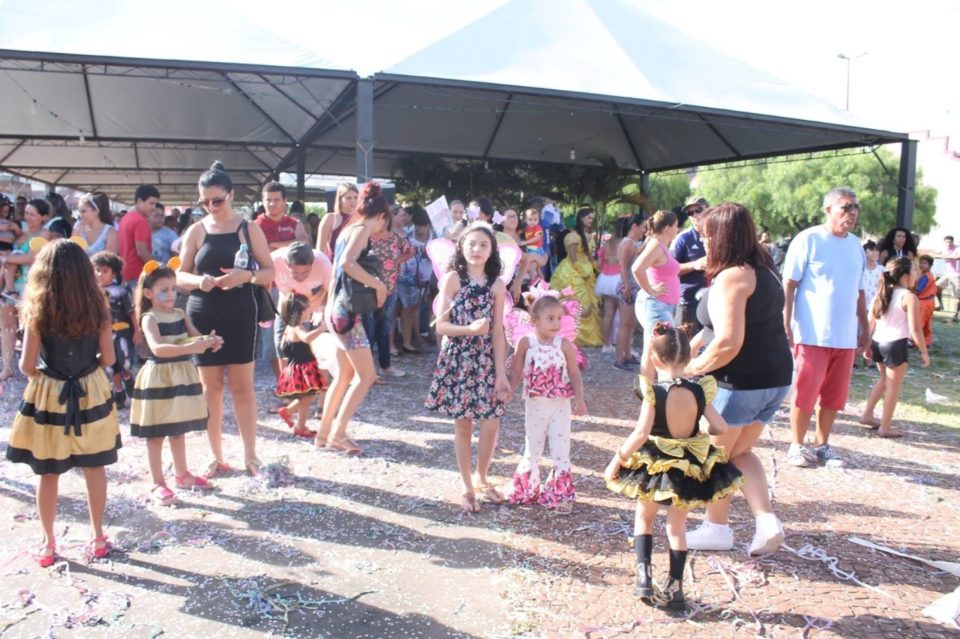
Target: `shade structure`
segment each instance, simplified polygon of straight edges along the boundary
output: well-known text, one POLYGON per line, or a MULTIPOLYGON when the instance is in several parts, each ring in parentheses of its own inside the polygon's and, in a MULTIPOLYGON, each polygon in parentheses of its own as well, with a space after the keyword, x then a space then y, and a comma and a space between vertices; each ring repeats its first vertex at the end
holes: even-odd
POLYGON ((129 201, 136 186, 144 182, 157 185, 164 199, 195 199, 197 178, 215 159, 221 159, 235 180, 239 196, 250 197, 290 159, 310 132, 329 122, 336 127, 335 108, 354 99, 356 74, 346 71, 239 64, 156 60, 0 50, 0 168, 21 176, 85 190, 101 190, 121 201, 129 201))
POLYGON ((610 156, 625 170, 649 172, 767 156, 901 142, 908 136, 859 123, 845 112, 738 61, 621 0, 514 0, 367 80, 353 72, 315 68, 323 53, 291 50, 283 43, 263 48, 266 60, 292 60, 291 66, 252 64, 247 53, 242 64, 219 61, 200 62, 0 50, 0 170, 82 189, 100 189, 125 202, 139 182, 157 183, 165 198, 194 198, 196 178, 214 159, 222 159, 237 183, 239 197, 252 199, 262 183, 282 172, 390 177, 397 171, 397 158, 412 154, 439 156, 452 161, 481 163, 486 160, 589 164, 594 156, 610 156))

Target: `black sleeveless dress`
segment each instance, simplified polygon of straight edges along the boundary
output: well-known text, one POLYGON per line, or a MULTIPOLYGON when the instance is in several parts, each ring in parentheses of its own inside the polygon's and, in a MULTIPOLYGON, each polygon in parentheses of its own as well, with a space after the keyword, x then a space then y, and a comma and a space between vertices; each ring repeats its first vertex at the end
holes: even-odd
MULTIPOLYGON (((200 333, 207 335, 214 331, 225 340, 222 347, 217 353, 209 351, 196 355, 197 366, 221 366, 254 362, 257 321, 257 305, 252 284, 246 284, 229 290, 215 288, 208 292, 204 292, 198 288, 191 292, 187 304, 186 313, 200 333)), ((241 244, 239 227, 233 232, 213 234, 207 233, 195 259, 196 274, 218 277, 224 274, 223 269, 233 268, 235 255, 241 244)))
POLYGON ((684 379, 651 383, 649 379, 641 375, 637 377, 635 392, 642 401, 652 404, 655 410, 654 421, 649 438, 622 466, 617 477, 607 483, 607 488, 631 498, 687 509, 724 498, 737 490, 743 481, 740 471, 728 461, 724 449, 711 445, 708 435, 699 431, 699 421, 708 403, 712 401, 717 388, 715 379, 707 375, 695 383, 684 379), (672 439, 666 418, 666 402, 668 393, 676 386, 692 391, 698 408, 693 434, 689 438, 672 439))

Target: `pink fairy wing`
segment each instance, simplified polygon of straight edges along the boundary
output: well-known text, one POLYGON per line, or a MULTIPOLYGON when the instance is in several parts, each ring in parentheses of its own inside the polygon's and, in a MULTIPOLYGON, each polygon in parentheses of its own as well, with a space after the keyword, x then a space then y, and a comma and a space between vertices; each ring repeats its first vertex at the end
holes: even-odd
POLYGON ((498 244, 498 251, 503 265, 503 269, 500 278, 505 284, 509 284, 513 279, 516 269, 522 258, 522 250, 516 244, 498 244))
POLYGON ((514 308, 504 316, 504 327, 507 340, 512 347, 516 348, 522 338, 531 333, 533 330, 529 315, 526 311, 518 308, 514 308))
POLYGON ((443 274, 447 272, 451 260, 456 250, 456 245, 449 238, 436 238, 427 243, 425 250, 432 264, 434 272, 438 280, 442 278, 443 274))

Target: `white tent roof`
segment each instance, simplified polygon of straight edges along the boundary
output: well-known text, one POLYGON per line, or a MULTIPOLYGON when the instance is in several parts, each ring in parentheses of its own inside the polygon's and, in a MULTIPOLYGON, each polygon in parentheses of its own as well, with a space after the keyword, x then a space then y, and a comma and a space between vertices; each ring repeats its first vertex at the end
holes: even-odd
MULTIPOLYGON (((649 171, 811 150, 869 145, 906 139, 905 135, 861 127, 842 111, 721 54, 620 0, 514 0, 374 77, 374 176, 390 176, 400 155, 421 153, 468 160, 499 159, 564 163, 589 161, 590 155, 611 155, 625 168, 649 171)), ((221 4, 168 0, 163 11, 151 11, 151 25, 134 25, 127 2, 98 0, 95 8, 63 0, 46 4, 43 28, 36 28, 37 8, 28 0, 8 0, 0 9, 5 22, 0 61, 0 170, 81 189, 101 189, 125 201, 139 182, 156 183, 166 199, 195 197, 195 178, 215 159, 222 159, 244 195, 251 195, 274 173, 295 170, 298 145, 306 149, 306 173, 352 174, 356 167, 356 73, 320 69, 326 58, 239 17, 221 4), (184 54, 160 34, 198 30, 184 54), (78 22, 81 13, 101 18, 78 22)))

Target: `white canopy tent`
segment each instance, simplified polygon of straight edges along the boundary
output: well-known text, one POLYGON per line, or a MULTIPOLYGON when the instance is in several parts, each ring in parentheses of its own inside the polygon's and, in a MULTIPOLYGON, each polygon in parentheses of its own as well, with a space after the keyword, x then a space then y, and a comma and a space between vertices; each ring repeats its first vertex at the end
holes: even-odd
MULTIPOLYGON (((514 0, 368 80, 350 72, 319 69, 324 56, 251 31, 250 48, 235 40, 227 48, 245 63, 161 60, 0 50, 0 170, 85 189, 99 188, 123 199, 140 182, 156 182, 163 192, 192 197, 196 177, 214 158, 222 158, 237 180, 241 195, 252 195, 264 181, 282 172, 356 174, 359 179, 392 176, 398 157, 410 154, 438 155, 453 161, 515 160, 558 163, 589 162, 596 155, 612 156, 621 168, 642 173, 773 155, 904 142, 901 182, 905 210, 912 210, 911 144, 906 135, 863 126, 838 109, 720 53, 621 0, 514 0), (291 61, 291 66, 265 66, 255 61, 260 56, 273 63, 291 61)), ((232 18, 218 5, 210 19, 190 22, 209 25, 232 18)), ((186 1, 174 0, 161 20, 171 23, 186 1)), ((120 0, 99 0, 116 8, 120 0)))

